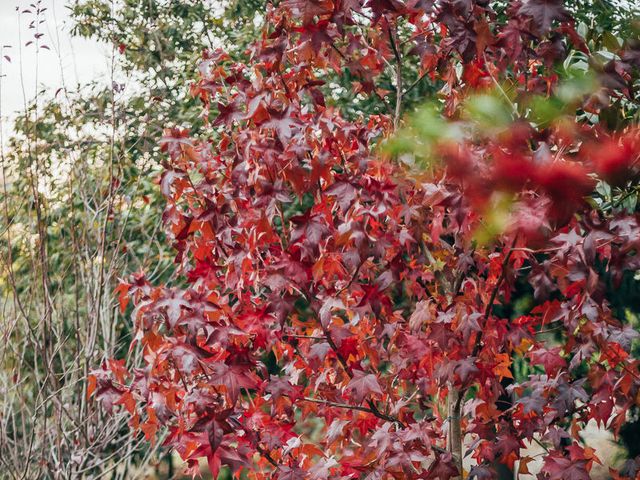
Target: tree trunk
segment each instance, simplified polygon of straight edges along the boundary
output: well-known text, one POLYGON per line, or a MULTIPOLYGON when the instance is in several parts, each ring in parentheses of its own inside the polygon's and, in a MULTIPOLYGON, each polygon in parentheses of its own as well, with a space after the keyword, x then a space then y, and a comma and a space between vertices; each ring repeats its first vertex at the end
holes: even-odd
POLYGON ((459 474, 458 478, 463 478, 462 455, 462 442, 461 419, 461 407, 460 394, 459 390, 450 385, 448 394, 447 405, 449 426, 448 445, 448 451, 452 454, 456 467, 458 468, 459 474))

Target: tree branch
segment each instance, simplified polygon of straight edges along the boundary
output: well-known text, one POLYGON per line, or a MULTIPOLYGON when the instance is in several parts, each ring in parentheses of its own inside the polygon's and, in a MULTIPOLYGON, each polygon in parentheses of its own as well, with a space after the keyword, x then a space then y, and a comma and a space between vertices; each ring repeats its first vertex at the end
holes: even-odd
POLYGON ((388 33, 390 44, 396 60, 396 86, 395 84, 396 92, 396 100, 394 116, 394 130, 397 130, 402 112, 403 89, 402 72, 402 58, 397 45, 396 39, 397 33, 392 32, 391 24, 387 18, 388 33))

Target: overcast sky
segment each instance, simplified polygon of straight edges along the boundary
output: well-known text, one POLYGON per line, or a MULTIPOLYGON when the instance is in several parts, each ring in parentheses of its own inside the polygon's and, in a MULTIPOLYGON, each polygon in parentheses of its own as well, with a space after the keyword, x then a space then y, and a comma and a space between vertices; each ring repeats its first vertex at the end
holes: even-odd
MULTIPOLYGON (((50 50, 41 50, 38 57, 39 72, 38 83, 40 87, 46 87, 50 92, 54 92, 65 84, 72 90, 78 83, 85 83, 95 79, 108 78, 108 61, 110 53, 107 47, 94 41, 75 38, 71 39, 68 9, 64 6, 69 0, 42 0, 42 6, 47 8, 42 26, 42 43, 50 47, 50 50)), ((22 10, 29 7, 33 0, 0 0, 0 45, 11 45, 3 53, 11 57, 11 62, 2 59, 2 102, 3 130, 6 135, 10 130, 10 125, 7 121, 15 111, 22 109, 24 105, 24 97, 28 100, 34 97, 36 90, 36 54, 33 45, 29 47, 23 46, 33 37, 33 30, 28 29, 30 18, 28 14, 19 15, 16 6, 22 10)))

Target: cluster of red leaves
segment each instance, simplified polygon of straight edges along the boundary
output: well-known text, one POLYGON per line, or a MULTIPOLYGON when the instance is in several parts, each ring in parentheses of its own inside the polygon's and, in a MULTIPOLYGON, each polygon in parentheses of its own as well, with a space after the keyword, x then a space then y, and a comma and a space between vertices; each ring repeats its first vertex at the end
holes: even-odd
MULTIPOLYGON (((605 285, 640 267, 640 216, 605 216, 585 202, 598 177, 619 185, 636 175, 640 146, 638 131, 609 134, 598 127, 575 124, 539 130, 519 121, 498 136, 436 145, 441 164, 419 179, 396 161, 378 156, 372 147, 393 133, 400 112, 347 121, 331 103, 323 78, 329 73, 350 72, 355 93, 394 99, 376 86, 392 65, 413 59, 421 66, 421 74, 442 85, 447 114, 454 115, 468 91, 492 87, 496 78, 510 77, 528 94, 550 92, 557 80, 549 67, 571 48, 586 49, 559 0, 511 2, 503 24, 485 1, 371 0, 285 0, 268 12, 268 27, 245 63, 234 63, 222 52, 206 53, 193 94, 202 98, 206 113, 217 102, 217 142, 191 139, 186 131, 169 130, 161 142, 170 159, 160 184, 167 201, 164 217, 186 287, 153 286, 140 274, 120 287, 122 307, 133 297, 133 317, 145 367, 128 373, 121 362, 110 361, 92 375, 90 389, 108 410, 120 404, 132 414, 132 424, 152 441, 161 429, 169 430, 165 443, 179 452, 196 474, 200 457, 207 459, 214 476, 223 464, 237 474, 248 467, 252 478, 305 479, 453 478, 460 474, 446 437, 451 419, 445 405, 452 389, 460 396, 461 428, 468 436, 473 478, 493 478, 496 463, 528 473, 524 441, 535 439, 547 447, 541 479, 586 479, 596 456, 580 439, 581 430, 590 419, 617 431, 640 396, 639 362, 628 353, 638 333, 611 315, 605 285), (497 193, 512 197, 508 227, 488 246, 473 241, 497 193), (511 318, 509 304, 518 281, 533 285, 536 304, 527 315, 511 318), (536 373, 515 384, 511 365, 515 357, 536 373), (412 33, 402 41, 399 27, 412 33)), ((605 76, 621 81, 633 65, 619 61, 605 76)), ((619 476, 633 478, 640 466, 631 461, 619 476)))

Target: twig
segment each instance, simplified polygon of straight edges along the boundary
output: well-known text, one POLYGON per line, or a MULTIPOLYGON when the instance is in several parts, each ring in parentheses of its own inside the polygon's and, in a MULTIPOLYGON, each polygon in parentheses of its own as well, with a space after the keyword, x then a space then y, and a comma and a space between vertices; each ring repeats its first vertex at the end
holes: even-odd
POLYGON ((396 34, 392 30, 389 20, 387 18, 389 41, 396 60, 396 86, 395 84, 396 92, 396 100, 394 118, 394 130, 397 130, 402 112, 403 89, 402 68, 402 58, 396 43, 396 34))
POLYGON ((403 94, 403 96, 405 96, 413 90, 430 72, 426 71, 428 72, 425 72, 421 75, 407 88, 403 94))

